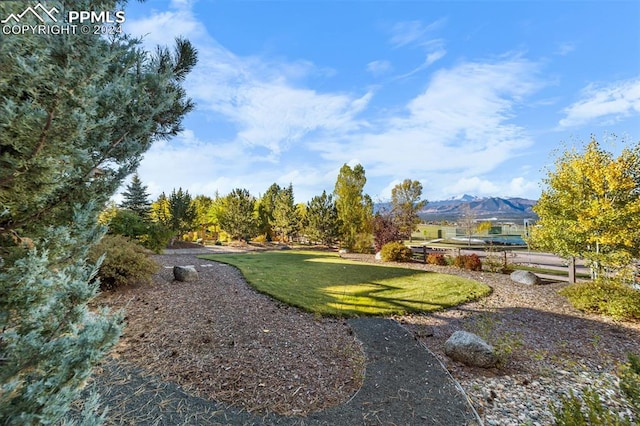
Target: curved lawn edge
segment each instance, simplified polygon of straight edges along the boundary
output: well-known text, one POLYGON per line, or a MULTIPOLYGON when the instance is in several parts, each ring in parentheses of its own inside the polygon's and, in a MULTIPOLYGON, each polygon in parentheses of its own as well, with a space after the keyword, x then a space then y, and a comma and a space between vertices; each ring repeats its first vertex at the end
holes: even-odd
POLYGON ((227 264, 236 267, 250 285, 258 291, 285 303, 313 313, 338 317, 399 315, 414 312, 431 312, 445 309, 478 299, 491 293, 491 287, 474 280, 452 275, 406 268, 396 264, 392 265, 370 264, 341 258, 335 253, 295 250, 223 254, 202 255, 198 258, 227 264))

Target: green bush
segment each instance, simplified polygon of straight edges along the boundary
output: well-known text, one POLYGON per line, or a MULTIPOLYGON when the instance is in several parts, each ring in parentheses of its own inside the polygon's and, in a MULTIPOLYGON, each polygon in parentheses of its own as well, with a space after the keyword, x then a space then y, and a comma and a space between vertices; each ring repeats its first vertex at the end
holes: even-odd
POLYGON ((482 271, 482 263, 479 257, 475 254, 470 255, 460 255, 454 258, 454 263, 453 261, 454 266, 465 269, 476 271, 482 271))
POLYGON ((394 261, 405 262, 411 261, 412 257, 412 251, 410 248, 399 242, 391 242, 384 245, 381 250, 381 259, 386 262, 390 261, 394 261))
POLYGON ((620 381, 620 388, 626 396, 632 405, 632 406, 636 419, 640 418, 640 356, 629 354, 627 363, 622 366, 618 374, 620 381))
POLYGON ((123 235, 132 238, 136 238, 146 233, 147 231, 145 222, 138 214, 130 210, 119 209, 109 223, 109 233, 112 234, 123 235))
POLYGON ((602 404, 598 395, 593 388, 587 388, 581 398, 577 396, 571 391, 568 397, 561 397, 561 403, 560 407, 550 407, 555 420, 555 425, 560 426, 586 426, 590 425, 613 426, 630 426, 634 423, 629 418, 621 418, 602 404))
POLYGON ((153 273, 157 270, 158 266, 153 260, 148 257, 148 252, 145 248, 123 236, 119 235, 105 235, 99 243, 90 249, 89 254, 89 261, 96 262, 104 253, 105 257, 97 275, 100 279, 100 288, 103 290, 114 290, 120 287, 140 283, 149 282, 153 273))
MULTIPOLYGON (((603 405, 594 389, 589 386, 582 397, 578 397, 571 392, 568 397, 561 397, 561 407, 551 407, 556 425, 561 426, 603 425, 608 426, 629 426, 635 424, 632 419, 627 417, 621 418, 603 405)), ((618 372, 620 388, 626 396, 631 404, 631 408, 637 420, 640 415, 640 357, 630 354, 627 363, 622 366, 618 372)))
POLYGON ((158 223, 152 223, 147 226, 146 234, 141 236, 139 239, 142 245, 148 249, 156 253, 161 253, 167 246, 174 234, 168 227, 158 223))
POLYGON ((445 258, 444 254, 440 253, 430 253, 427 257, 426 261, 427 263, 428 264, 444 266, 447 266, 448 263, 446 258, 445 258))
POLYGON ((587 312, 596 313, 612 317, 618 319, 640 319, 640 291, 636 290, 623 284, 610 280, 603 279, 592 282, 574 284, 564 288, 560 293, 568 298, 572 305, 578 309, 587 312))
POLYGON ((359 253, 369 254, 373 252, 373 239, 372 234, 362 233, 357 234, 353 249, 354 252, 359 253))

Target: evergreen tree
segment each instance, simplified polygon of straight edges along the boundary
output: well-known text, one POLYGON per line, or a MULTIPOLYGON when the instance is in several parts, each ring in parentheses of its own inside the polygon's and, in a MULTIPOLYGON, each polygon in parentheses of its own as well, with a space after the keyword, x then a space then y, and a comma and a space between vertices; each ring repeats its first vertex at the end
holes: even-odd
POLYGON ((293 188, 291 183, 288 188, 283 189, 279 191, 276 197, 273 212, 273 220, 271 224, 273 229, 280 235, 280 241, 284 242, 286 238, 296 231, 298 228, 300 220, 299 214, 296 206, 294 203, 293 188))
MULTIPOLYGON (((193 106, 181 85, 186 75, 195 64, 197 54, 186 40, 177 40, 175 52, 161 47, 153 54, 143 51, 137 41, 125 36, 104 37, 92 34, 26 34, 3 36, 0 40, 0 97, 2 104, 0 125, 0 424, 58 424, 80 391, 95 364, 116 341, 121 331, 121 317, 102 311, 89 311, 87 306, 97 293, 96 266, 86 263, 87 249, 100 238, 104 230, 97 223, 97 216, 125 178, 135 170, 143 154, 154 141, 171 137, 179 132, 182 118, 193 106)), ((110 1, 79 1, 72 3, 75 10, 111 11, 121 9, 124 4, 110 1)), ((0 2, 0 17, 21 12, 26 4, 20 2, 0 2)), ((53 1, 46 4, 64 12, 66 3, 53 1)), ((23 24, 37 24, 35 17, 25 15, 23 24)))
POLYGON ((150 211, 150 217, 152 221, 169 229, 170 229, 171 225, 171 215, 170 210, 169 199, 163 191, 156 201, 151 204, 150 211))
POLYGON ((197 214, 195 206, 192 202, 192 198, 188 191, 184 191, 180 187, 177 192, 175 188, 168 199, 169 217, 169 228, 178 236, 190 231, 195 225, 195 221, 197 214))
POLYGON ((365 240, 370 237, 371 229, 371 222, 373 211, 373 204, 370 197, 366 194, 363 194, 363 189, 366 182, 365 171, 362 165, 358 164, 353 169, 345 163, 340 170, 335 186, 334 193, 336 198, 335 202, 340 222, 340 236, 342 245, 349 250, 354 250, 364 251, 368 244, 365 240))
POLYGON ((257 203, 258 217, 258 231, 266 236, 267 241, 271 241, 274 233, 272 226, 274 219, 273 213, 275 208, 276 200, 278 195, 282 189, 278 184, 273 183, 267 190, 257 203))
POLYGON ((248 240, 254 236, 257 230, 257 221, 254 214, 256 199, 245 189, 235 189, 223 199, 223 208, 219 217, 220 227, 229 234, 232 239, 237 240, 248 240))
POLYGON ((338 237, 339 229, 338 213, 331 194, 327 194, 325 190, 320 196, 314 196, 307 205, 307 234, 312 241, 317 241, 329 246, 334 243, 338 237))
POLYGON ((143 219, 147 217, 149 212, 151 203, 148 199, 149 195, 146 191, 147 187, 142 185, 142 182, 137 173, 134 174, 130 183, 126 186, 126 191, 122 193, 123 197, 123 201, 120 205, 121 208, 127 209, 132 211, 139 215, 143 219))

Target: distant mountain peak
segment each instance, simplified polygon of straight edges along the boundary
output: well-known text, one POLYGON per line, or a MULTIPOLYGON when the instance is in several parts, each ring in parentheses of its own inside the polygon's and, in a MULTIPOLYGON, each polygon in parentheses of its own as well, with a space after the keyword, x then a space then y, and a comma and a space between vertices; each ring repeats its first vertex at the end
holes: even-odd
POLYGON ((526 217, 535 218, 536 216, 532 209, 536 201, 523 198, 511 197, 479 197, 466 194, 439 201, 430 201, 419 214, 424 220, 431 220, 444 218, 449 219, 455 219, 463 216, 470 207, 478 219, 485 217, 509 217, 513 218, 526 217))
POLYGON ((454 196, 448 199, 448 200, 455 201, 473 201, 479 199, 477 196, 470 195, 465 193, 465 194, 454 196))

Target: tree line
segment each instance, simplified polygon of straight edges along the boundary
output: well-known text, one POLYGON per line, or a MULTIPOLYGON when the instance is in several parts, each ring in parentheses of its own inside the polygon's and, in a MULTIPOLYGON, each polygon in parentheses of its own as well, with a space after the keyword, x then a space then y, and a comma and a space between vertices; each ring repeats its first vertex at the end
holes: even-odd
POLYGON ((186 234, 193 240, 253 240, 287 242, 303 240, 309 243, 331 246, 337 244, 346 249, 362 252, 370 251, 373 244, 379 249, 377 242, 408 239, 419 221, 417 213, 427 203, 421 199, 422 189, 420 182, 407 179, 392 189, 391 209, 374 213, 372 198, 363 192, 366 181, 365 169, 359 164, 352 167, 344 163, 338 174, 333 192, 316 195, 306 204, 295 202, 293 184, 283 187, 274 182, 261 196, 255 197, 247 189, 237 188, 223 196, 217 193, 212 196, 201 195, 193 196, 181 188, 175 189, 167 196, 164 192, 152 203, 145 187, 136 173, 122 194, 123 200, 119 207, 112 206, 103 213, 103 221, 109 224, 111 232, 137 238, 151 249, 160 249, 186 234))

